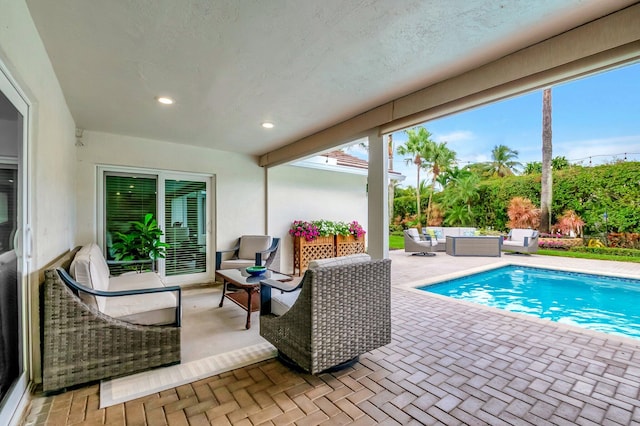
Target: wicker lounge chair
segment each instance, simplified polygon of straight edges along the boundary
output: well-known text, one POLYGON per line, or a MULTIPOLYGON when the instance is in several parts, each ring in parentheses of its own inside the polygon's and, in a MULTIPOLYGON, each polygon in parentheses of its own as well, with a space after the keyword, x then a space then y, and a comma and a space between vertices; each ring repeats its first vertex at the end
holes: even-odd
POLYGON ((335 258, 312 261, 299 286, 293 287, 281 282, 269 280, 261 282, 261 299, 260 334, 277 348, 281 359, 294 363, 302 369, 312 374, 340 367, 356 360, 358 356, 387 344, 391 342, 390 311, 390 260, 370 260, 369 255, 358 254, 335 258), (280 316, 271 313, 276 297, 291 295, 298 292, 289 309, 280 316))
POLYGON ((512 229, 509 233, 507 237, 502 243, 502 251, 524 254, 529 254, 537 252, 538 248, 538 231, 531 229, 512 229))
POLYGON ((426 256, 435 256, 435 253, 438 242, 428 236, 421 235, 416 228, 411 228, 404 231, 404 251, 413 255, 426 256))
POLYGON ((46 270, 42 293, 42 342, 43 364, 43 390, 47 392, 63 390, 68 387, 102 379, 126 375, 161 366, 180 363, 180 287, 169 287, 123 291, 105 291, 90 289, 75 281, 68 273, 72 257, 67 257, 46 270), (146 325, 136 324, 112 317, 101 312, 97 306, 86 302, 87 296, 114 297, 133 295, 153 297, 158 292, 173 292, 178 294, 174 323, 167 325, 146 325))

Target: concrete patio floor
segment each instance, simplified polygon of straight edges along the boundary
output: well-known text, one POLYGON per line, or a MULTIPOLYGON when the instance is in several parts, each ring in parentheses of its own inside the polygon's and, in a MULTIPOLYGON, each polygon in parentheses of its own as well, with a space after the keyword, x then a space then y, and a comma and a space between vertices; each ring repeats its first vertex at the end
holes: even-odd
POLYGON ((270 360, 104 409, 98 409, 98 384, 51 397, 35 397, 25 425, 97 424, 158 425, 232 424, 236 425, 393 424, 549 425, 553 424, 614 425, 640 424, 640 340, 612 336, 433 295, 413 289, 415 285, 506 263, 513 263, 640 277, 640 264, 533 256, 506 255, 500 258, 452 257, 440 252, 436 257, 409 256, 400 250, 390 253, 392 260, 392 343, 362 356, 354 366, 336 373, 311 376, 291 371, 276 360, 270 360))

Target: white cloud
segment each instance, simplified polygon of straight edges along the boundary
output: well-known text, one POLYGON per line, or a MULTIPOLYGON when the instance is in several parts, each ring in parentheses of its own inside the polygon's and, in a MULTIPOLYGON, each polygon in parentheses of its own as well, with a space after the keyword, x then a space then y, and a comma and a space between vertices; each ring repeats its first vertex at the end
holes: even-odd
POLYGON ((473 132, 466 130, 458 130, 445 134, 437 135, 433 138, 438 142, 444 142, 453 143, 469 141, 477 139, 473 132))
POLYGON ((564 156, 571 162, 580 162, 587 165, 590 161, 595 164, 610 162, 617 159, 622 160, 626 156, 628 160, 640 161, 640 135, 626 136, 561 142, 553 146, 554 156, 564 156))

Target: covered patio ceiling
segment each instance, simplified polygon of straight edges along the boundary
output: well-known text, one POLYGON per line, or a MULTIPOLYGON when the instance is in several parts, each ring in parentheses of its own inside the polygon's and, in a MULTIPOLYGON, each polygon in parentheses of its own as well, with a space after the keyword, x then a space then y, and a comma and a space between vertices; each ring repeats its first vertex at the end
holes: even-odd
POLYGON ((631 0, 550 0, 528 1, 469 0, 449 2, 437 0, 383 0, 302 2, 291 0, 257 1, 217 0, 104 1, 100 0, 26 0, 78 128, 161 140, 259 156, 265 154, 390 101, 478 67, 635 3, 631 0), (168 95, 176 100, 173 106, 159 105, 154 98, 168 95), (264 121, 275 123, 273 130, 260 127, 264 121))

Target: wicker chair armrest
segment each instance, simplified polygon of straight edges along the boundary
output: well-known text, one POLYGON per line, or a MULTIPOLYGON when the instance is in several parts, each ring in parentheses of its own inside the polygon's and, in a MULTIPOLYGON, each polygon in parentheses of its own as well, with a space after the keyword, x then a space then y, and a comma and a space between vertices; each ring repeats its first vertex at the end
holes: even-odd
POLYGON ((295 291, 303 287, 304 279, 300 281, 297 285, 294 285, 272 279, 267 279, 260 282, 260 315, 271 315, 271 290, 276 289, 282 292, 287 292, 287 293, 295 291))
POLYGON ((69 286, 76 295, 80 292, 102 297, 115 297, 157 293, 168 292, 177 292, 176 303, 176 316, 175 325, 179 327, 181 324, 181 287, 177 286, 157 287, 153 288, 135 289, 115 291, 96 290, 85 286, 76 281, 62 268, 57 268, 57 271, 63 282, 69 286))

